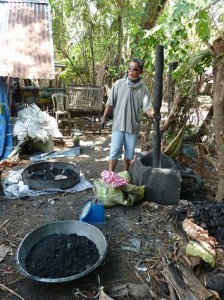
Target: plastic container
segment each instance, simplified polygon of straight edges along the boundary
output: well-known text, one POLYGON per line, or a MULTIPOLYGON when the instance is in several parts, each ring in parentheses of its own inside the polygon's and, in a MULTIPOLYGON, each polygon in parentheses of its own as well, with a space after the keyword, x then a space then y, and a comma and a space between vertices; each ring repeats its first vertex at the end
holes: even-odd
POLYGON ((105 223, 104 206, 103 202, 97 201, 99 202, 93 203, 90 199, 85 205, 80 216, 80 221, 92 224, 101 223, 105 223))

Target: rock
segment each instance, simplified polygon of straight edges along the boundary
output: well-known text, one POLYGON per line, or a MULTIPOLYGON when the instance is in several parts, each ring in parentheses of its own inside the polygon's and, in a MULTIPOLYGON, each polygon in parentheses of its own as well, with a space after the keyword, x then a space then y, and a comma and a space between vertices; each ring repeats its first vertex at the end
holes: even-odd
POLYGON ((223 273, 219 273, 217 274, 212 274, 208 275, 207 279, 206 280, 206 287, 209 289, 217 291, 219 293, 223 294, 224 292, 224 275, 223 273))

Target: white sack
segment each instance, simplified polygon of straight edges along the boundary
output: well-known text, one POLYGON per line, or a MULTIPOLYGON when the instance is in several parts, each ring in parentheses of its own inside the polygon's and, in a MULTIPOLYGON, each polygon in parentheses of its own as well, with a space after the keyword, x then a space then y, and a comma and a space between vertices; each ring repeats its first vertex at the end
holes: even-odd
POLYGON ((14 126, 13 132, 13 136, 16 136, 19 141, 23 140, 27 137, 45 142, 52 138, 61 138, 62 136, 61 132, 59 131, 56 119, 48 114, 47 112, 43 112, 36 104, 31 104, 31 105, 18 112, 18 119, 14 126))

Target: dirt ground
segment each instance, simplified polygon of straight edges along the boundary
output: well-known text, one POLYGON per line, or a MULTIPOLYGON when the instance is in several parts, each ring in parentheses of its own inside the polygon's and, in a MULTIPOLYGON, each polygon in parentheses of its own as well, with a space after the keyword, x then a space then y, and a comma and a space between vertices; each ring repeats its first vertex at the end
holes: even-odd
MULTIPOLYGON (((183 243, 181 235, 176 233, 176 224, 170 218, 171 206, 160 206, 154 203, 143 201, 131 207, 119 206, 105 209, 106 223, 96 225, 106 237, 108 244, 107 254, 102 264, 89 274, 77 280, 67 283, 53 284, 37 282, 27 278, 20 273, 16 260, 16 251, 19 244, 26 234, 44 224, 56 221, 67 220, 78 220, 86 201, 93 199, 92 188, 82 192, 74 193, 58 193, 23 199, 8 200, 1 194, 0 207, 0 243, 10 247, 10 250, 0 263, 0 299, 9 300, 19 299, 30 300, 58 300, 91 299, 80 295, 77 291, 81 291, 85 295, 93 293, 100 286, 104 286, 104 290, 109 293, 112 287, 117 287, 123 284, 137 283, 141 285, 147 282, 152 296, 143 297, 139 294, 135 297, 130 290, 122 291, 127 294, 126 299, 171 299, 161 287, 161 283, 165 278, 162 273, 162 267, 163 259, 169 259, 175 243, 183 243), (141 246, 138 252, 128 250, 123 248, 134 246, 130 244, 132 239, 140 240, 141 246), (141 265, 144 259, 145 265, 141 265)), ((81 138, 81 152, 80 156, 55 160, 75 163, 88 181, 92 184, 95 179, 101 178, 101 171, 107 170, 110 138, 110 128, 104 129, 100 135, 97 131, 97 127, 95 123, 84 120, 81 124, 77 124, 77 128, 86 133, 81 138)), ((18 165, 5 169, 2 175, 2 181, 7 175, 9 170, 18 170, 31 164, 29 157, 23 156, 18 165)), ((212 181, 206 183, 205 187, 209 189, 210 196, 212 196, 214 189, 212 181)), ((64 136, 65 147, 72 147, 71 138, 64 136)), ((55 151, 64 147, 59 143, 55 143, 55 151)), ((122 170, 122 162, 118 162, 117 172, 122 170)), ((141 138, 138 143, 137 151, 141 152, 141 138)))

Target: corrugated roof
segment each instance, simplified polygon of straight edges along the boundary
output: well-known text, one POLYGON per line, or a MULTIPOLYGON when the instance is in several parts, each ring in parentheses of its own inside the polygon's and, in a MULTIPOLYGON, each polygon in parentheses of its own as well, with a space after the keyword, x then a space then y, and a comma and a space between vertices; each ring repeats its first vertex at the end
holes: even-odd
POLYGON ((16 1, 13 0, 5 1, 0 0, 0 76, 8 76, 33 79, 54 79, 54 57, 52 33, 50 6, 48 0, 42 0, 26 1, 28 0, 16 1))

